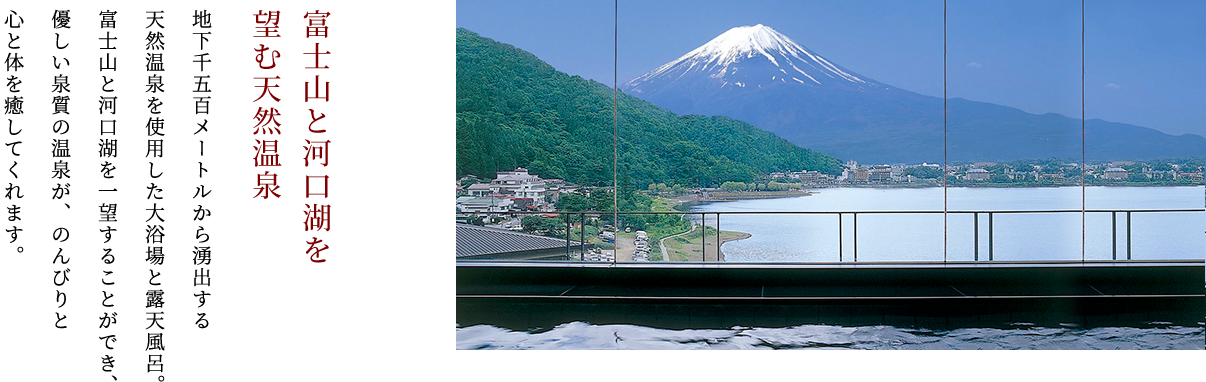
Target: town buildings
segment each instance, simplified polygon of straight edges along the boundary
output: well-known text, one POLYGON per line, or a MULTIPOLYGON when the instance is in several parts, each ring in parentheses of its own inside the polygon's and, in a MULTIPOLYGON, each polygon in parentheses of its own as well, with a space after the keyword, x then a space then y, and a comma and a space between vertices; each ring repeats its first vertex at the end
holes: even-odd
POLYGON ((498 171, 495 178, 487 183, 479 183, 471 184, 463 190, 466 196, 458 197, 457 202, 457 212, 504 212, 514 210, 535 210, 546 209, 558 201, 560 193, 577 190, 577 186, 568 184, 559 179, 543 179, 522 167, 507 171, 498 171))
POLYGON ((867 182, 869 179, 869 171, 865 168, 857 168, 853 170, 853 180, 857 182, 867 182))
POLYGON ((876 165, 870 167, 867 171, 867 181, 870 182, 884 183, 892 181, 891 166, 885 165, 876 165))
POLYGON ((979 168, 973 168, 966 171, 966 180, 971 181, 987 181, 991 179, 989 171, 979 168))
POLYGON ((545 204, 545 194, 547 191, 545 181, 538 176, 531 175, 526 168, 519 167, 512 171, 498 171, 495 179, 490 182, 490 188, 493 193, 503 195, 513 199, 528 199, 524 203, 528 205, 540 206, 545 204))
POLYGON ((1107 180, 1127 180, 1129 177, 1129 172, 1125 169, 1118 167, 1108 167, 1104 172, 1103 178, 1107 180))

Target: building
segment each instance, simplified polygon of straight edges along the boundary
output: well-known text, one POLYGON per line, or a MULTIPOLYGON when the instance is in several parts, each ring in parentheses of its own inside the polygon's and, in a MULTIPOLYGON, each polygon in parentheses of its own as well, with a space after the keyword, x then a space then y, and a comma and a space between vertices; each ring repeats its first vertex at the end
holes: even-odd
POLYGON ((853 180, 857 182, 867 182, 869 179, 869 171, 864 168, 860 168, 853 171, 854 178, 853 180))
POLYGON ((1144 168, 1143 173, 1148 179, 1163 180, 1175 180, 1177 176, 1176 172, 1172 170, 1153 170, 1149 168, 1144 168))
POLYGON ((892 181, 897 182, 901 182, 904 178, 904 173, 907 167, 899 165, 895 165, 897 166, 892 166, 890 171, 891 175, 892 181))
POLYGON ((867 170, 868 176, 867 180, 870 182, 876 182, 885 183, 891 181, 891 167, 887 165, 876 165, 871 167, 867 170))
POLYGON ((1107 180, 1127 180, 1129 176, 1129 172, 1123 168, 1115 167, 1110 167, 1105 170, 1103 178, 1107 180))
POLYGON ((544 199, 546 204, 552 205, 558 202, 562 193, 566 192, 565 189, 571 185, 567 184, 564 180, 558 179, 547 179, 549 180, 544 180, 546 189, 544 199))
POLYGON ((456 200, 457 211, 463 213, 498 213, 510 211, 515 202, 509 198, 498 195, 482 197, 468 196, 458 197, 456 200))
POLYGON ((1057 182, 1062 182, 1065 180, 1065 176, 1061 173, 1055 173, 1051 174, 1047 173, 1038 174, 1038 178, 1042 180, 1047 180, 1057 182))
POLYGON ((990 173, 986 170, 979 168, 974 168, 967 170, 965 179, 969 181, 990 181, 990 173))
POLYGON ((569 241, 567 246, 567 240, 496 229, 457 223, 456 228, 456 260, 494 259, 522 260, 549 259, 566 259, 581 255, 583 247, 580 241, 569 241))
POLYGON ((491 190, 495 193, 520 199, 529 199, 528 204, 535 206, 543 206, 546 202, 546 195, 547 191, 545 181, 538 176, 529 174, 527 169, 520 167, 512 171, 498 171, 495 179, 491 181, 490 186, 491 190))
POLYGON ((798 179, 803 183, 808 184, 815 184, 824 182, 828 180, 828 177, 821 173, 817 171, 809 171, 805 171, 795 172, 791 173, 790 177, 798 179))
POLYGON ((485 183, 477 183, 471 185, 467 188, 467 192, 469 196, 482 197, 487 196, 494 193, 490 185, 485 183))
POLYGON ((1034 171, 1020 171, 1006 170, 1004 174, 1012 180, 1017 181, 1025 181, 1036 180, 1038 177, 1038 173, 1034 171))

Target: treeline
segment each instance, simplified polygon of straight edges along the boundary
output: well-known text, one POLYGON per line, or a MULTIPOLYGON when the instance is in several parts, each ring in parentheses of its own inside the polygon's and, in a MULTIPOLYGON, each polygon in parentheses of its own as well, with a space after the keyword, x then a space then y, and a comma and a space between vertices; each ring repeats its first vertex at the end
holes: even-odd
POLYGON ((753 182, 749 183, 728 181, 721 184, 720 189, 727 192, 746 191, 786 191, 800 188, 799 184, 776 182, 774 181, 762 183, 753 182))
MULTIPOLYGON (((496 171, 524 167, 543 178, 560 178, 572 183, 599 186, 612 185, 614 108, 613 90, 604 84, 559 72, 530 53, 483 37, 464 29, 457 29, 457 105, 456 124, 457 176, 471 174, 484 178, 493 178, 496 171)), ((753 182, 763 174, 775 171, 814 170, 832 174, 840 173, 840 163, 837 159, 796 146, 774 135, 749 124, 723 117, 679 116, 637 98, 622 94, 619 98, 618 187, 632 189, 658 183, 683 185, 687 187, 717 186, 726 181, 753 182)))
MULTIPOLYGON (((555 237, 564 237, 567 218, 571 225, 580 223, 581 216, 566 212, 597 211, 653 211, 653 201, 650 196, 637 192, 622 192, 618 202, 619 210, 615 209, 617 201, 609 189, 594 189, 588 196, 576 193, 563 194, 555 205, 555 210, 560 211, 556 217, 544 217, 529 215, 521 219, 523 230, 530 233, 542 234, 555 237)), ((612 225, 640 230, 656 227, 664 229, 670 227, 679 227, 685 230, 691 226, 678 214, 619 214, 620 224, 615 223, 615 215, 603 213, 599 215, 597 220, 586 220, 597 228, 603 225, 612 225)))

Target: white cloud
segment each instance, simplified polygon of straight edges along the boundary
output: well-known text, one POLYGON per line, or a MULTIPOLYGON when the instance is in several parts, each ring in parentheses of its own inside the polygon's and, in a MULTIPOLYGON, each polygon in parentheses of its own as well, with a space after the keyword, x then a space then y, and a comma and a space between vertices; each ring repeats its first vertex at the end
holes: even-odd
POLYGON ((983 65, 979 63, 973 61, 966 64, 967 67, 974 68, 982 68, 983 65))
POLYGON ((1111 82, 1104 85, 1104 88, 1111 89, 1119 89, 1120 87, 1120 86, 1116 84, 1111 82))

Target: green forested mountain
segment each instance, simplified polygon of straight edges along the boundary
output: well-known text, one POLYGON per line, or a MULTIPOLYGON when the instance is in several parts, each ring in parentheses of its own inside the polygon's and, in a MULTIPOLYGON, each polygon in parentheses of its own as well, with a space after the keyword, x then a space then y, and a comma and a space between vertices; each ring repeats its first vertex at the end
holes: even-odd
MULTIPOLYGON (((604 84, 559 72, 530 53, 457 28, 457 109, 456 122, 457 176, 469 174, 492 179, 496 170, 506 170, 521 166, 544 178, 561 178, 573 183, 609 186, 612 182, 613 138, 613 90, 604 84)), ((714 186, 726 181, 750 181, 767 172, 808 169, 836 174, 841 168, 837 159, 796 146, 774 135, 749 124, 723 117, 680 116, 631 96, 619 94, 619 180, 623 188, 642 187, 651 183, 681 184, 688 186, 714 186)))

